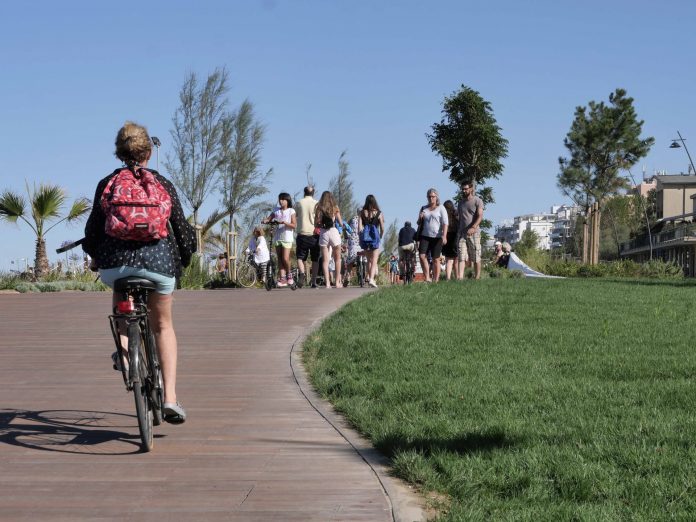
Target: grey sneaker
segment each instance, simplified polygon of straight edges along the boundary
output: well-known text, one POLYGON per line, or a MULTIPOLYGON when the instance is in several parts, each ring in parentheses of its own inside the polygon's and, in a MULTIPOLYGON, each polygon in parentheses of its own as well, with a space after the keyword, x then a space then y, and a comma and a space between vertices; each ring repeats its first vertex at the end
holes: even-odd
POLYGON ((186 413, 184 409, 180 404, 181 403, 175 402, 177 403, 165 403, 163 408, 164 418, 165 421, 172 424, 181 424, 185 422, 186 418, 186 413))

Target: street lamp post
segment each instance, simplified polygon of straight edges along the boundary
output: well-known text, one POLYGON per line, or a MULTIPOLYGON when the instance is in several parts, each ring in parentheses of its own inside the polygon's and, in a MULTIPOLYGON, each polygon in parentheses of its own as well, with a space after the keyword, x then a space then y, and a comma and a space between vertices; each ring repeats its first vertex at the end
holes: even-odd
POLYGON ((685 143, 685 138, 684 140, 679 131, 677 131, 679 138, 677 139, 673 139, 670 148, 680 148, 683 146, 686 152, 689 159, 691 168, 693 173, 696 174, 696 168, 688 150, 685 143))
POLYGON ((156 169, 159 170, 159 149, 161 145, 161 142, 158 137, 152 135, 151 140, 154 145, 155 145, 156 149, 156 169))

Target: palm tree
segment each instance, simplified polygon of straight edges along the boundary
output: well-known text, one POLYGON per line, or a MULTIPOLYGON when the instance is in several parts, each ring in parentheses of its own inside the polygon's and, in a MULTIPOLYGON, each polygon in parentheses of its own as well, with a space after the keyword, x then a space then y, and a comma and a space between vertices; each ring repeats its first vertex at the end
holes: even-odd
POLYGON ((24 221, 36 235, 36 244, 34 268, 36 277, 40 277, 49 271, 48 258, 46 253, 45 236, 50 230, 63 221, 74 222, 83 216, 91 210, 91 202, 86 198, 79 198, 72 205, 67 215, 48 227, 48 221, 59 218, 67 197, 65 191, 57 185, 41 184, 38 189, 34 186, 33 191, 27 183, 27 190, 29 206, 23 196, 18 193, 5 189, 0 197, 0 219, 15 223, 19 220, 24 221))

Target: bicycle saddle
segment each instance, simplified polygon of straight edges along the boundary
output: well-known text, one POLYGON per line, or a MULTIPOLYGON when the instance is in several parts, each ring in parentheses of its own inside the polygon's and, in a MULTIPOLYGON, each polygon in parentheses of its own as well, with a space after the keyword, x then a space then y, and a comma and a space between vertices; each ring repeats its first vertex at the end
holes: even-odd
POLYGON ((114 291, 125 291, 137 288, 148 290, 155 290, 157 286, 155 283, 150 280, 139 277, 131 276, 116 280, 114 284, 114 291))

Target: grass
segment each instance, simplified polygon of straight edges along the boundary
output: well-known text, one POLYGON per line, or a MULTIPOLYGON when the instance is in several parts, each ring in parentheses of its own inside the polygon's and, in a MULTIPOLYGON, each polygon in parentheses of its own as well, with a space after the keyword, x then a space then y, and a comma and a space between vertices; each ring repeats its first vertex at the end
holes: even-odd
POLYGON ((691 281, 488 279, 384 289, 349 304, 328 320, 306 341, 304 356, 313 383, 359 431, 392 460, 394 473, 424 490, 442 493, 441 520, 692 520, 696 514, 696 454, 694 409, 696 357, 692 339, 696 324, 691 303, 694 289, 691 281))
POLYGON ((24 279, 17 274, 0 272, 0 290, 15 290, 20 293, 35 292, 57 292, 65 290, 82 291, 104 291, 109 289, 101 281, 97 281, 95 273, 89 272, 77 272, 70 275, 51 273, 39 281, 30 281, 24 279))

